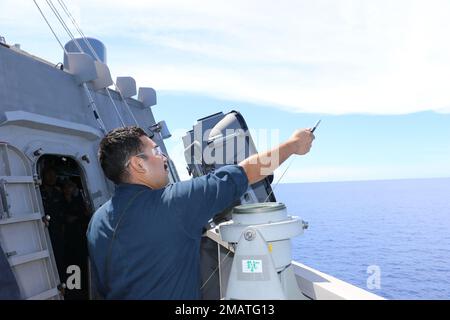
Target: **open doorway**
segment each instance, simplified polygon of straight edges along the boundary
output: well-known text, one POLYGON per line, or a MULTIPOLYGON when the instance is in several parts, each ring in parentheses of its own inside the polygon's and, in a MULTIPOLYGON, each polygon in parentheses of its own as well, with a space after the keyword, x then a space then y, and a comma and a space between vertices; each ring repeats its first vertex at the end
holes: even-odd
POLYGON ((51 217, 48 227, 56 263, 61 283, 65 283, 71 275, 73 268, 68 269, 69 266, 78 266, 80 271, 80 288, 69 286, 64 290, 64 298, 68 300, 78 300, 89 299, 89 287, 88 256, 86 233, 87 228, 92 212, 92 207, 87 191, 86 193, 84 174, 77 162, 69 157, 57 155, 45 155, 40 157, 37 164, 37 171, 42 183, 40 188, 45 214, 51 217))

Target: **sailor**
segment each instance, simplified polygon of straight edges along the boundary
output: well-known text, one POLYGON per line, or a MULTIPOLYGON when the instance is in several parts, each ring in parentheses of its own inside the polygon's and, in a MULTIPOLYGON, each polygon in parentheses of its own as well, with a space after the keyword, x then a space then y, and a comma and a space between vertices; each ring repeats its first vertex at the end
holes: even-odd
POLYGON ((309 152, 314 136, 310 129, 297 129, 288 140, 271 150, 253 155, 236 165, 226 165, 209 174, 186 181, 168 184, 167 158, 156 143, 148 137, 142 129, 137 127, 125 127, 113 130, 104 137, 99 146, 99 160, 105 175, 117 185, 114 196, 97 210, 90 221, 87 234, 95 287, 102 298, 110 299, 200 299, 200 245, 202 234, 202 229, 213 216, 237 202, 251 184, 258 182, 271 173, 292 154, 304 155, 309 152))

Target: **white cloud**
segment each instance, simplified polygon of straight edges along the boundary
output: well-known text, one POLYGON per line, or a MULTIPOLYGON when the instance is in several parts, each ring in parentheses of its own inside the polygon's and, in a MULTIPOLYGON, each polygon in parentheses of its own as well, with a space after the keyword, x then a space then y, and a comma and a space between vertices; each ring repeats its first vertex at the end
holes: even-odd
MULTIPOLYGON (((448 23, 450 4, 447 0, 378 0, 334 0, 236 1, 127 1, 81 1, 67 3, 79 21, 85 33, 110 41, 114 51, 109 50, 110 61, 114 61, 114 56, 128 57, 127 63, 110 65, 114 74, 127 74, 135 77, 141 85, 153 85, 155 89, 194 92, 226 98, 264 104, 296 112, 398 114, 432 110, 446 113, 450 112, 450 97, 447 86, 450 81, 450 27, 448 23), (114 38, 127 41, 119 46, 114 43, 114 38), (133 43, 133 48, 127 48, 128 43, 133 43)), ((0 6, 0 30, 14 29, 22 36, 34 37, 34 29, 42 38, 42 32, 51 37, 31 1, 27 7, 18 1, 4 0, 0 6)), ((27 39, 18 39, 26 49, 27 39)), ((44 8, 45 2, 39 1, 44 8)))

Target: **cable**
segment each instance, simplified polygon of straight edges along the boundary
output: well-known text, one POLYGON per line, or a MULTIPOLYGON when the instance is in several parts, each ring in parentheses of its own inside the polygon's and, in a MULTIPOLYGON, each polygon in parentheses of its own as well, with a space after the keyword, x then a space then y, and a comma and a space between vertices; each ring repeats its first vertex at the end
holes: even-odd
MULTIPOLYGON (((94 56, 96 60, 101 61, 101 60, 83 32, 65 4, 64 0, 57 0, 61 7, 76 29, 80 35, 86 45, 91 52, 94 56)), ((113 80, 113 83, 121 98, 128 110, 133 120, 137 126, 139 125, 136 119, 129 106, 115 82, 113 80)), ((108 89, 105 88, 106 91, 118 115, 123 126, 125 126, 125 124, 112 97, 108 89)))
POLYGON ((58 42, 65 53, 67 54, 67 52, 65 48, 64 47, 56 34, 48 21, 45 16, 38 4, 37 4, 36 0, 33 0, 33 1, 37 7, 42 16, 45 21, 58 42))
POLYGON ((276 187, 283 177, 285 173, 286 173, 290 166, 293 162, 295 158, 292 158, 290 161, 290 162, 287 167, 284 171, 283 173, 276 183, 272 188, 272 190, 267 197, 263 202, 266 202, 274 191, 276 187))
MULTIPOLYGON (((83 88, 85 92, 89 102, 88 106, 92 109, 94 116, 100 127, 101 131, 105 134, 107 133, 106 127, 98 112, 95 102, 88 88, 86 83, 83 83, 83 88)), ((80 51, 80 52, 84 52, 72 34, 60 15, 58 11, 51 1, 47 0, 46 1, 48 5, 54 14, 68 34, 69 36, 74 42, 80 51)), ((66 54, 68 53, 62 44, 57 37, 44 15, 40 8, 37 4, 35 0, 33 0, 41 13, 43 17, 51 29, 61 46, 66 54)))
MULTIPOLYGON (((75 44, 80 52, 84 53, 83 49, 76 38, 74 36, 65 22, 61 15, 60 16, 58 9, 54 5, 51 0, 45 0, 50 8, 68 34, 71 39, 75 44)), ((125 125, 124 121, 119 112, 119 111, 108 90, 106 89, 108 96, 114 107, 122 126, 126 126, 125 125)), ((83 39, 97 59, 99 60, 98 56, 89 43, 84 37, 83 39)), ((68 17, 71 17, 74 22, 74 20, 70 13, 64 8, 59 0, 58 1, 68 17)), ((98 111, 94 110, 94 114, 97 119, 99 119, 98 111)), ((100 119, 102 123, 102 130, 103 128, 106 132, 106 128, 102 120, 100 119)), ((89 94, 90 98, 93 103, 93 97, 89 94)))
MULTIPOLYGON (((46 0, 48 6, 51 10, 62 26, 76 46, 80 52, 84 53, 84 51, 77 40, 72 33, 57 9, 54 5, 51 0, 46 0)), ((86 44, 96 59, 100 61, 99 57, 86 38, 73 17, 70 13, 65 4, 62 0, 58 0, 58 2, 75 27, 82 37, 83 40, 86 44)), ((89 100, 89 105, 92 109, 95 117, 99 124, 102 131, 106 133, 106 127, 104 123, 100 117, 94 100, 87 87, 88 86, 83 86, 86 94, 89 100)), ((65 53, 68 54, 67 50, 64 47, 50 24, 45 15, 36 1, 37 0, 33 0, 40 13, 52 32, 56 39, 59 44, 65 53)), ((107 94, 114 107, 122 126, 125 126, 125 122, 121 116, 117 106, 114 101, 108 89, 104 88, 107 94)), ((138 123, 128 104, 126 102, 118 87, 113 80, 113 83, 118 91, 121 98, 124 102, 134 122, 138 125, 138 123)))
POLYGON ((74 25, 78 32, 81 36, 83 40, 86 45, 90 50, 96 59, 100 61, 100 59, 99 57, 91 45, 89 41, 87 41, 86 37, 79 26, 78 25, 76 21, 73 17, 72 15, 63 1, 58 0, 58 2, 62 8, 63 10, 71 21, 73 25, 74 25))
POLYGON ((58 19, 62 26, 66 31, 71 39, 73 40, 80 52, 84 52, 83 51, 81 47, 76 40, 59 13, 59 12, 50 0, 46 0, 47 3, 49 7, 53 12, 56 18, 58 19))
POLYGON ((218 265, 208 278, 202 285, 200 288, 200 290, 203 289, 204 286, 208 283, 211 278, 219 268, 220 266, 228 256, 231 252, 232 251, 228 251, 228 252, 224 258, 220 261, 218 265))
POLYGON ((111 102, 112 102, 112 103, 119 118, 120 122, 121 122, 123 127, 125 127, 125 123, 123 119, 120 114, 116 104, 115 103, 108 89, 106 87, 105 90, 109 97, 111 102))
POLYGON ((101 129, 106 136, 106 132, 107 133, 106 127, 98 112, 93 98, 86 83, 85 82, 81 85, 83 85, 83 88, 87 96, 89 101, 89 105, 91 108, 93 112, 95 118, 99 124, 101 129))

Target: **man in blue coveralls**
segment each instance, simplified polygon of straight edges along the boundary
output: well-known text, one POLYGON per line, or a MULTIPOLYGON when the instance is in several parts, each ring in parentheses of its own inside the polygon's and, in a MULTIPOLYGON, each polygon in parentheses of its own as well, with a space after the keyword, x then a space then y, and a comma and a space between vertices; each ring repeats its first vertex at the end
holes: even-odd
POLYGON ((250 184, 256 183, 268 175, 289 157, 294 154, 303 155, 309 152, 314 136, 309 129, 296 130, 288 140, 271 150, 250 156, 237 165, 224 166, 212 173, 186 181, 168 184, 167 158, 143 130, 137 127, 126 127, 113 130, 104 137, 100 144, 99 153, 99 160, 105 175, 117 185, 114 196, 96 211, 91 220, 87 231, 88 243, 95 285, 100 295, 107 299, 200 299, 200 246, 202 229, 213 216, 229 207, 243 195, 250 184))

